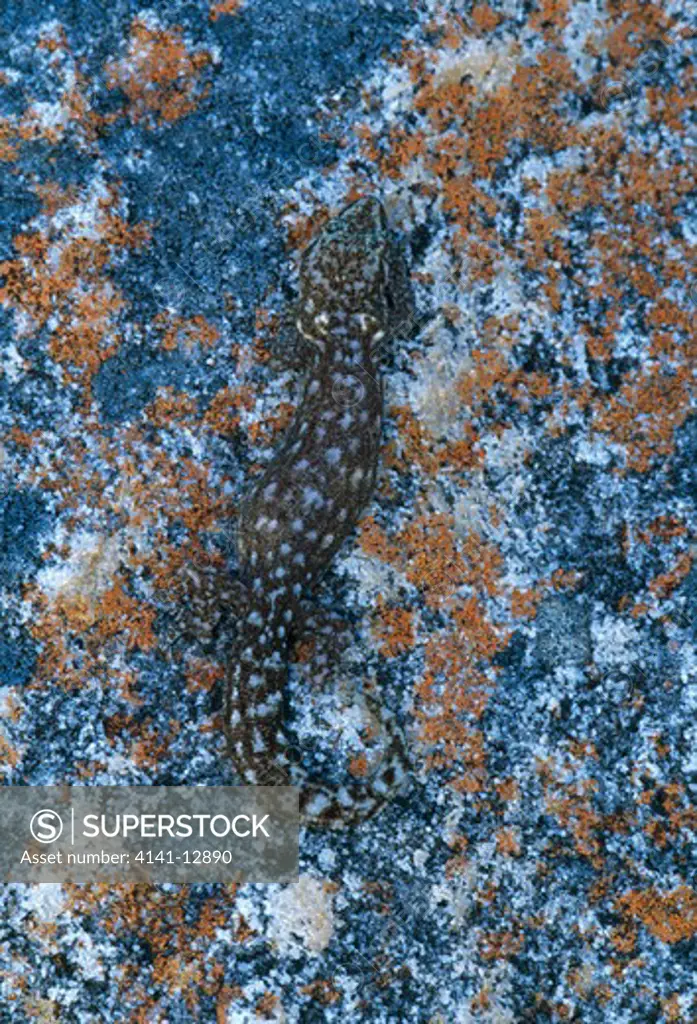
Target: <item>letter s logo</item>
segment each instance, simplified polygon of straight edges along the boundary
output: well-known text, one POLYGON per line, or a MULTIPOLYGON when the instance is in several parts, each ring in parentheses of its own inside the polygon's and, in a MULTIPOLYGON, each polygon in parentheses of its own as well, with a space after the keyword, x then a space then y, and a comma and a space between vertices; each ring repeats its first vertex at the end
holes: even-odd
POLYGON ((63 823, 59 814, 51 809, 42 809, 34 814, 30 823, 30 829, 33 836, 38 842, 45 843, 51 843, 57 840, 63 832, 63 823))

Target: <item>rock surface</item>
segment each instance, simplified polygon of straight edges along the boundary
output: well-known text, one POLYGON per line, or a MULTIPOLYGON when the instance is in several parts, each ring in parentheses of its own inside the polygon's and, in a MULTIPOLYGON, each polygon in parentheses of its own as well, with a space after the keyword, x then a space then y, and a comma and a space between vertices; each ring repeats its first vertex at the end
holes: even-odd
POLYGON ((376 498, 324 587, 321 602, 352 625, 355 641, 326 680, 317 651, 300 652, 288 687, 299 743, 322 773, 360 772, 371 748, 352 694, 369 691, 403 722, 414 760, 411 791, 360 830, 301 834, 300 882, 287 886, 6 886, 1 890, 0 1021, 429 1022, 687 1022, 697 1020, 695 975, 697 798, 697 335, 697 201, 694 169, 697 17, 693 3, 410 4, 401 0, 235 0, 140 6, 116 0, 111 5, 17 3, 0 12, 0 760, 5 784, 234 784, 219 728, 224 649, 181 629, 194 567, 228 565, 237 503, 288 423, 302 377, 286 322, 300 251, 325 219, 358 194, 378 193, 407 245, 420 315, 386 357, 387 431, 376 498))

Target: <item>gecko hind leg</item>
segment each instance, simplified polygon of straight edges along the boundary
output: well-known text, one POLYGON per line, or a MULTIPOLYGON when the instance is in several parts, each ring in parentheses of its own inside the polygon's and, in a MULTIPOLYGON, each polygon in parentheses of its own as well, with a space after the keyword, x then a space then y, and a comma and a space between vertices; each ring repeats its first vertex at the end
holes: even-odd
POLYGON ((203 558, 185 563, 178 572, 175 583, 176 599, 166 608, 160 633, 167 647, 170 660, 179 660, 186 651, 198 649, 206 655, 217 654, 219 646, 228 642, 236 620, 248 604, 247 590, 238 578, 233 575, 224 560, 220 558, 203 558))

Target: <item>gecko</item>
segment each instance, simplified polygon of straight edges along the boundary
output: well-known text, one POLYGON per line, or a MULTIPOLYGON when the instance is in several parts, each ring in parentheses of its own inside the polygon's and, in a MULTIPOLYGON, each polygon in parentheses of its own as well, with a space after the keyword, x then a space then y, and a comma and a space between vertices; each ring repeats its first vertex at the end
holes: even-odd
POLYGON ((308 826, 335 828, 371 817, 403 786, 408 770, 402 737, 395 731, 379 768, 370 779, 333 787, 303 775, 300 765, 293 763, 284 718, 284 694, 291 648, 300 631, 322 630, 308 604, 318 583, 355 527, 374 491, 383 413, 382 350, 408 315, 412 301, 406 264, 379 199, 369 196, 352 202, 326 223, 302 254, 295 325, 298 341, 311 360, 301 399, 281 444, 257 482, 241 502, 235 540, 242 602, 238 604, 238 635, 227 667, 223 710, 228 753, 247 784, 299 784, 301 820, 308 826))

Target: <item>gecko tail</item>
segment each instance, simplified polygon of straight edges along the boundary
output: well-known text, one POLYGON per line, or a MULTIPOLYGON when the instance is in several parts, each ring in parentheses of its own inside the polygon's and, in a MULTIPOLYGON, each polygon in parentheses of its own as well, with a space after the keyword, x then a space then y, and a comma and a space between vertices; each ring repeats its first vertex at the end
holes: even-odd
POLYGON ((300 813, 302 825, 309 828, 339 829, 371 819, 405 791, 411 780, 411 774, 403 733, 395 728, 387 752, 369 778, 354 781, 335 787, 305 777, 297 783, 301 786, 300 801, 300 813))

